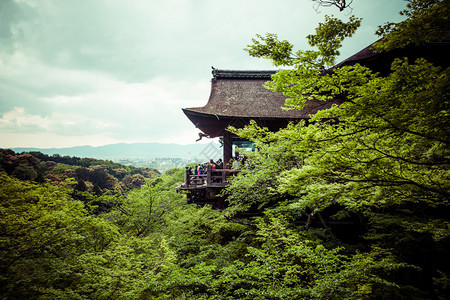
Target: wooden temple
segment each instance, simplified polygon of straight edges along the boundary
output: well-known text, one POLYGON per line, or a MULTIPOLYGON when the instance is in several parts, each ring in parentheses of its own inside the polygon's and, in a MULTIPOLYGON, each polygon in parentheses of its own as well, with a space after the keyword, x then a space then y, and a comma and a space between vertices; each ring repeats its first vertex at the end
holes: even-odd
POLYGON ((275 71, 251 71, 221 70, 213 68, 210 97, 206 105, 202 107, 184 108, 183 112, 202 133, 210 138, 221 137, 223 141, 223 156, 224 166, 228 166, 232 155, 232 146, 239 143, 240 139, 226 130, 229 125, 237 128, 241 128, 249 124, 250 120, 254 120, 259 125, 273 131, 286 127, 289 122, 297 122, 302 119, 308 119, 310 115, 322 109, 330 108, 332 104, 339 104, 338 100, 325 101, 313 100, 309 102, 303 110, 283 110, 286 98, 283 94, 274 92, 264 87, 265 83, 270 80, 275 71))
POLYGON ((192 175, 186 168, 185 183, 177 188, 188 191, 188 201, 198 203, 206 203, 210 202, 219 208, 223 208, 223 199, 217 199, 217 195, 228 183, 228 178, 237 174, 240 170, 232 170, 230 163, 232 156, 233 145, 241 145, 245 141, 226 130, 230 126, 241 128, 249 124, 252 119, 260 126, 266 127, 273 132, 287 126, 289 122, 297 122, 303 119, 307 119, 320 110, 329 108, 334 104, 341 104, 339 100, 322 101, 316 100, 309 101, 303 110, 283 110, 286 98, 283 94, 274 92, 264 87, 264 85, 276 71, 258 71, 222 70, 213 68, 212 72, 211 89, 209 100, 205 106, 201 107, 183 108, 183 112, 200 131, 200 135, 212 138, 220 137, 223 142, 223 169, 209 170, 203 175, 192 175))
MULTIPOLYGON (((289 122, 297 122, 304 119, 308 119, 320 110, 329 108, 335 104, 340 105, 343 100, 331 99, 326 101, 314 100, 309 100, 303 110, 283 110, 286 98, 283 94, 274 92, 264 87, 264 85, 276 71, 257 71, 225 70, 213 68, 212 72, 211 89, 209 100, 205 106, 182 109, 184 113, 195 126, 201 131, 199 135, 211 138, 221 137, 223 141, 223 156, 224 168, 219 170, 210 170, 204 175, 192 175, 186 170, 185 183, 177 188, 188 191, 188 201, 199 203, 207 203, 211 201, 218 208, 223 208, 223 199, 219 199, 215 196, 228 184, 228 178, 237 174, 240 170, 231 170, 230 161, 232 157, 233 145, 238 145, 243 142, 239 137, 226 130, 229 125, 240 129, 249 124, 250 120, 254 120, 258 125, 274 131, 287 126, 289 122)), ((347 65, 360 64, 366 66, 383 75, 387 75, 390 71, 390 66, 395 57, 408 57, 412 63, 417 57, 423 57, 437 65, 448 67, 449 63, 449 42, 447 40, 437 43, 428 43, 419 47, 415 46, 407 47, 383 53, 376 53, 371 45, 363 49, 325 72, 333 72, 333 69, 347 65)))

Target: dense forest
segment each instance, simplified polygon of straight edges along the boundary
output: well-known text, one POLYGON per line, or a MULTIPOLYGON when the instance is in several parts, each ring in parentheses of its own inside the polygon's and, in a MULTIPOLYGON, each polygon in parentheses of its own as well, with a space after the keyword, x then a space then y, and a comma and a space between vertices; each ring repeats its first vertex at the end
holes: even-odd
POLYGON ((86 191, 92 194, 102 194, 107 191, 117 193, 122 193, 134 188, 138 188, 144 183, 146 179, 150 179, 159 174, 158 170, 147 168, 139 168, 132 166, 125 166, 115 162, 90 158, 84 158, 55 155, 49 156, 40 152, 33 152, 16 154, 14 151, 7 149, 0 149, 0 167, 8 174, 22 180, 32 180, 38 182, 43 182, 47 179, 53 183, 60 183, 68 179, 76 180, 77 184, 74 190, 82 192, 86 191))
MULTIPOLYGON (((183 182, 184 169, 173 169, 161 174, 151 169, 127 167, 108 161, 27 153, 17 154, 9 150, 0 150, 0 298, 6 299, 448 299, 450 267, 448 254, 450 238, 449 207, 449 69, 421 58, 411 61, 401 57, 393 60, 389 73, 380 74, 358 64, 332 69, 343 40, 354 33, 362 20, 352 16, 346 23, 334 17, 327 17, 308 38, 312 50, 293 52, 293 45, 286 41, 278 41, 276 34, 258 35, 246 49, 250 55, 269 59, 282 68, 266 86, 288 96, 287 106, 300 110, 309 98, 324 99, 333 97, 345 100, 343 104, 320 112, 309 122, 295 123, 275 133, 253 123, 242 129, 228 128, 234 133, 255 143, 257 151, 248 154, 249 163, 222 193, 229 203, 225 211, 187 203, 185 195, 174 188, 183 182), (249 210, 259 212, 254 215, 246 214, 249 210)), ((377 33, 386 38, 374 46, 378 52, 448 40, 449 28, 449 0, 411 0, 403 14, 406 18, 402 23, 381 25, 377 33)))

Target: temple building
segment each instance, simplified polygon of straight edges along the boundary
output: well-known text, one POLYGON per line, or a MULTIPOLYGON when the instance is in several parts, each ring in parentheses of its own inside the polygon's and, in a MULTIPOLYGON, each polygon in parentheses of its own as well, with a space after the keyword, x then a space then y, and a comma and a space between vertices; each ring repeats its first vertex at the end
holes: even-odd
POLYGON ((241 128, 249 124, 250 120, 254 120, 259 125, 273 131, 286 127, 289 122, 297 122, 303 119, 307 119, 313 114, 322 109, 330 108, 334 104, 340 104, 339 100, 322 101, 316 100, 309 101, 303 110, 282 110, 287 96, 274 92, 264 87, 265 82, 271 80, 271 76, 276 71, 249 71, 221 70, 213 68, 210 97, 206 105, 202 107, 184 108, 183 112, 200 131, 200 135, 212 138, 219 137, 223 138, 223 156, 224 166, 229 165, 233 145, 241 146, 244 141, 225 129, 230 126, 241 128))
POLYGON ((214 170, 208 167, 207 172, 200 175, 194 174, 187 167, 185 175, 185 183, 177 188, 188 191, 187 200, 201 205, 210 204, 215 207, 221 209, 226 205, 224 199, 217 196, 228 183, 227 179, 237 174, 240 170, 232 170, 230 164, 234 145, 240 148, 249 148, 251 144, 226 130, 230 126, 241 128, 249 124, 252 119, 260 126, 266 127, 273 132, 287 126, 289 122, 296 122, 306 119, 320 110, 330 108, 334 103, 339 105, 342 101, 333 99, 328 101, 310 100, 302 110, 283 110, 286 98, 283 94, 274 92, 264 87, 265 83, 270 80, 275 71, 253 71, 221 70, 213 68, 212 72, 211 91, 209 99, 206 105, 202 107, 184 108, 183 112, 200 131, 199 136, 203 137, 214 138, 218 137, 222 139, 223 151, 223 168, 214 170))
MULTIPOLYGON (((264 83, 270 80, 275 71, 250 71, 222 70, 213 68, 212 72, 211 91, 209 99, 206 105, 202 107, 184 108, 183 112, 201 132, 200 135, 212 138, 223 137, 223 156, 224 164, 227 165, 231 157, 233 144, 239 145, 240 141, 237 137, 225 130, 230 125, 239 128, 249 124, 250 119, 256 121, 258 125, 266 127, 270 130, 277 130, 285 126, 292 121, 297 122, 302 119, 308 119, 319 110, 330 108, 334 103, 339 105, 342 101, 335 99, 325 101, 313 100, 309 101, 303 110, 282 110, 287 96, 274 92, 264 87, 264 83)), ((329 73, 339 67, 359 63, 384 76, 390 73, 391 64, 396 57, 408 57, 411 64, 417 58, 422 57, 438 66, 449 67, 449 40, 439 42, 432 42, 419 46, 413 45, 380 53, 374 52, 373 43, 325 72, 329 73)))
MULTIPOLYGON (((223 157, 224 167, 220 170, 208 170, 207 174, 194 176, 186 168, 185 182, 179 189, 188 190, 188 200, 197 203, 210 199, 220 204, 215 206, 219 208, 223 206, 223 199, 217 200, 216 196, 227 184, 226 178, 235 175, 235 171, 230 169, 230 163, 233 153, 233 145, 241 146, 248 142, 225 130, 230 126, 241 128, 249 124, 250 120, 254 120, 258 125, 274 131, 287 126, 289 122, 297 122, 301 120, 307 120, 320 110, 329 108, 334 104, 339 105, 344 100, 332 99, 326 101, 314 100, 309 100, 303 109, 283 110, 286 98, 283 94, 274 92, 264 87, 264 85, 276 71, 258 71, 224 70, 213 68, 212 74, 210 98, 204 107, 183 108, 183 112, 200 131, 199 136, 211 138, 221 137, 223 144, 223 157)), ((375 52, 372 45, 365 48, 333 67, 325 71, 325 74, 331 72, 335 69, 346 65, 361 64, 384 76, 389 74, 391 64, 396 57, 408 57, 411 64, 416 58, 422 57, 435 64, 444 67, 449 67, 449 41, 445 40, 441 42, 426 43, 420 46, 410 46, 381 53, 375 52)))

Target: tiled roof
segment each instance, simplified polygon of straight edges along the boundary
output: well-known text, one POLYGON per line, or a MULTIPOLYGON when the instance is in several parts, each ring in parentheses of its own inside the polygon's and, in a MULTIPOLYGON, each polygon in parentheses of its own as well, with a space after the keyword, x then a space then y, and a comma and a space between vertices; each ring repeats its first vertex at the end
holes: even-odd
POLYGON ((352 65, 358 63, 367 67, 376 72, 379 72, 383 75, 388 75, 391 71, 391 64, 395 58, 408 57, 411 64, 414 60, 420 57, 424 58, 436 65, 447 67, 449 66, 449 60, 450 42, 447 38, 440 42, 430 42, 419 45, 410 45, 403 48, 394 49, 387 52, 375 52, 373 44, 383 41, 380 38, 379 40, 363 49, 346 59, 326 71, 329 72, 346 65, 352 65))
POLYGON ((315 100, 309 101, 303 110, 283 110, 286 98, 283 94, 274 92, 264 87, 265 82, 267 82, 275 71, 234 71, 213 69, 213 73, 214 77, 211 84, 211 92, 208 103, 202 107, 186 108, 185 111, 190 111, 209 114, 217 116, 228 117, 255 118, 277 118, 300 119, 309 118, 310 114, 314 114, 319 110, 331 107, 337 101, 325 101, 315 100))

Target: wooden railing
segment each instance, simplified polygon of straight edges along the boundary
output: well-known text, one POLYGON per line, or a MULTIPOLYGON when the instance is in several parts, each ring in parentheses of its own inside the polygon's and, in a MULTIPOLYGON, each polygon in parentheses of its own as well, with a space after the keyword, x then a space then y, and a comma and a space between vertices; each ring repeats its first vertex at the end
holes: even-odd
POLYGON ((190 174, 190 171, 188 167, 186 167, 185 172, 185 178, 183 188, 211 187, 226 187, 229 183, 229 178, 238 174, 241 170, 225 169, 212 169, 209 164, 205 174, 198 175, 190 174))

